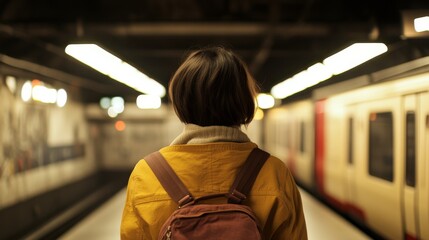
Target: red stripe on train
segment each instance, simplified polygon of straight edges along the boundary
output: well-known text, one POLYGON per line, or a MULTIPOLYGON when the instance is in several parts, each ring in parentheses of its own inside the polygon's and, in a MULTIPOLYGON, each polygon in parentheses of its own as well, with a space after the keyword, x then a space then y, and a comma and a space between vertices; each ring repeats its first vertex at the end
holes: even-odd
POLYGON ((316 102, 315 115, 316 122, 315 123, 316 136, 315 137, 315 173, 316 183, 317 189, 322 196, 334 207, 343 212, 348 214, 357 220, 365 222, 365 214, 363 210, 357 206, 353 204, 345 202, 342 202, 326 193, 324 186, 324 167, 325 133, 325 100, 320 100, 316 102))
POLYGON ((418 238, 408 233, 406 233, 405 239, 408 240, 418 240, 418 238))
POLYGON ((321 100, 316 102, 315 115, 316 122, 315 123, 315 134, 316 132, 315 141, 315 174, 317 190, 324 195, 323 169, 324 155, 324 122, 325 104, 325 100, 321 100))

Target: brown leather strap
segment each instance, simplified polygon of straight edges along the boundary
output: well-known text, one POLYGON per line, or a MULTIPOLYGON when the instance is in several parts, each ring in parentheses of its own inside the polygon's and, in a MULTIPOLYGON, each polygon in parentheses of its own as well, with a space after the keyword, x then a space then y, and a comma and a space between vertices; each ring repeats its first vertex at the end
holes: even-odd
POLYGON ((228 203, 236 203, 238 204, 245 200, 251 189, 258 175, 260 170, 270 155, 270 154, 258 148, 254 148, 248 157, 246 161, 239 171, 231 188, 228 195, 228 203))
MULTIPOLYGON (((171 167, 161 154, 157 151, 150 154, 144 158, 166 191, 172 199, 178 203, 179 207, 181 207, 187 204, 194 202, 194 199, 190 192, 179 178, 171 167)), ((241 168, 228 194, 226 194, 229 202, 238 204, 245 200, 247 195, 250 191, 253 184, 261 168, 270 155, 270 154, 258 148, 254 148, 241 168)), ((216 194, 212 197, 217 197, 223 194, 216 194)))
POLYGON ((165 159, 160 152, 157 151, 150 154, 144 158, 147 163, 154 173, 163 187, 169 195, 174 201, 178 203, 179 207, 180 207, 193 201, 193 197, 181 180, 179 179, 177 175, 165 159))

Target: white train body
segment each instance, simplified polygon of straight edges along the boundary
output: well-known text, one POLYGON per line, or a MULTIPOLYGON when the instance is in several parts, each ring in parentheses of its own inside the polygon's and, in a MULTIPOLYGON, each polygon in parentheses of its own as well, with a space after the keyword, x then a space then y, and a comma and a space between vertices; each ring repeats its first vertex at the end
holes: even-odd
POLYGON ((393 80, 366 86, 331 95, 323 99, 310 99, 284 105, 278 108, 270 110, 266 118, 265 141, 266 149, 286 162, 301 185, 318 193, 340 211, 387 239, 429 239, 429 70, 393 80))
POLYGON ((296 180, 309 189, 313 185, 314 167, 314 148, 313 144, 314 140, 314 114, 312 102, 308 101, 301 101, 296 103, 274 109, 268 112, 267 119, 269 120, 265 126, 265 132, 267 135, 265 142, 266 149, 272 154, 278 157, 286 163, 292 172, 296 180))

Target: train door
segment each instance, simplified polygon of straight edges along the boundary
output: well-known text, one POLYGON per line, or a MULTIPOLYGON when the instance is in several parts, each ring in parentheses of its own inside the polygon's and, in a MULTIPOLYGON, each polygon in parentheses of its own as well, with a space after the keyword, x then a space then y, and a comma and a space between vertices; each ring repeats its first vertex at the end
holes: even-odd
POLYGON ((365 215, 365 222, 377 232, 381 234, 388 239, 401 239, 403 236, 401 212, 401 201, 400 201, 402 177, 400 171, 401 148, 398 132, 401 128, 401 98, 397 97, 367 102, 360 104, 359 109, 362 115, 362 131, 359 131, 364 140, 363 145, 359 145, 361 159, 356 159, 363 162, 358 166, 359 170, 356 185, 356 192, 359 197, 358 201, 365 215))
POLYGON ((347 135, 346 137, 347 141, 346 159, 347 163, 346 172, 346 187, 345 191, 346 195, 346 202, 345 207, 348 215, 352 218, 357 221, 364 221, 364 216, 362 210, 358 207, 359 203, 357 202, 358 198, 358 195, 356 191, 357 172, 358 166, 356 166, 361 164, 361 162, 356 160, 359 158, 357 143, 359 143, 358 137, 359 139, 358 133, 361 126, 358 123, 359 119, 358 114, 359 112, 357 106, 348 106, 347 109, 347 116, 345 120, 346 131, 347 135))
POLYGON ((399 157, 404 160, 400 162, 404 163, 401 167, 404 180, 402 186, 403 186, 401 195, 404 236, 404 239, 417 239, 418 233, 418 224, 417 220, 418 208, 416 198, 417 194, 416 187, 416 165, 418 157, 417 150, 417 142, 418 132, 417 125, 419 121, 418 101, 418 97, 417 93, 412 95, 403 96, 403 110, 402 115, 404 120, 404 124, 402 124, 403 129, 401 138, 403 146, 403 154, 399 157))
POLYGON ((418 200, 418 208, 416 212, 418 215, 418 230, 420 239, 429 239, 429 193, 429 93, 424 93, 419 95, 418 100, 419 106, 418 127, 417 131, 418 133, 418 143, 417 147, 418 155, 416 166, 417 172, 417 194, 416 196, 418 200))

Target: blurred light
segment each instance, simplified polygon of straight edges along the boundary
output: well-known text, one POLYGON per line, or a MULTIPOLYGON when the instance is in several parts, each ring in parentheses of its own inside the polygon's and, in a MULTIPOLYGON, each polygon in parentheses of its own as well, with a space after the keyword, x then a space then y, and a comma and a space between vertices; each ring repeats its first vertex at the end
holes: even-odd
POLYGON ((111 105, 113 106, 118 105, 124 105, 124 99, 122 97, 116 96, 117 97, 113 97, 111 101, 111 105))
POLYGON ((70 44, 65 48, 65 52, 75 58, 102 73, 140 92, 157 96, 164 97, 166 93, 166 91, 164 87, 156 81, 150 78, 132 66, 113 55, 95 44, 70 44))
POLYGON ((125 102, 123 98, 119 96, 117 96, 110 99, 109 97, 104 97, 100 99, 100 106, 102 109, 106 109, 109 116, 113 118, 115 117, 124 111, 125 107, 125 102))
POLYGON ((288 89, 289 81, 292 79, 288 79, 274 86, 271 90, 271 92, 272 96, 278 99, 283 99, 290 95, 288 95, 288 89))
POLYGON ((254 116, 253 120, 262 120, 264 116, 264 114, 263 110, 262 110, 258 108, 257 109, 254 116))
POLYGON ((6 76, 6 80, 5 78, 6 84, 9 90, 13 93, 15 93, 16 89, 16 78, 12 76, 6 76))
POLYGON ((57 92, 57 101, 56 103, 58 107, 64 107, 67 101, 67 92, 63 89, 59 89, 57 92))
POLYGON ((307 81, 309 80, 309 75, 307 70, 304 70, 294 75, 292 78, 293 85, 292 88, 294 92, 298 92, 303 90, 309 85, 307 81))
POLYGON ((123 98, 116 96, 118 97, 113 97, 111 101, 111 106, 117 114, 119 114, 123 112, 124 110, 125 105, 124 105, 125 103, 123 98))
POLYGON ((118 114, 113 107, 109 107, 107 112, 109 117, 114 118, 118 115, 118 114))
POLYGON ((110 98, 106 97, 104 97, 100 99, 100 107, 103 109, 108 109, 111 105, 110 106, 111 102, 110 98))
POLYGON ((33 100, 45 103, 56 103, 57 99, 57 92, 55 89, 46 87, 47 86, 41 85, 35 85, 37 86, 33 86, 32 92, 32 96, 33 100))
POLYGON ((263 94, 258 94, 257 99, 258 106, 262 109, 268 109, 273 107, 275 103, 275 102, 274 98, 270 95, 269 94, 265 94, 261 93, 263 94))
POLYGON ((44 84, 43 83, 43 82, 37 79, 33 79, 31 82, 33 86, 40 85, 44 84))
POLYGON ((157 109, 161 107, 161 101, 160 97, 151 95, 139 95, 136 100, 137 107, 141 109, 157 109))
POLYGON ((317 63, 311 66, 307 69, 309 80, 312 83, 308 85, 315 85, 320 82, 329 79, 331 76, 332 78, 332 73, 324 64, 320 63, 317 63))
POLYGON ((119 121, 116 121, 115 125, 115 129, 118 131, 122 131, 125 130, 126 126, 125 122, 121 120, 117 120, 119 121))
POLYGON ((31 81, 26 81, 23 85, 21 91, 21 97, 24 102, 28 102, 31 98, 32 90, 32 85, 31 81))
POLYGON ((424 16, 426 17, 422 17, 414 19, 414 28, 416 32, 420 32, 429 31, 429 16, 424 16))
POLYGON ((67 101, 67 92, 63 89, 56 90, 56 89, 49 87, 43 82, 37 79, 33 79, 35 80, 25 82, 21 90, 21 96, 22 100, 26 102, 30 100, 46 103, 54 104, 55 102, 58 107, 64 107, 67 101))
POLYGON ((309 85, 306 81, 307 71, 305 70, 301 72, 286 80, 281 83, 276 85, 272 88, 271 93, 274 97, 278 99, 282 99, 301 91, 308 87, 309 85))
POLYGON ((119 114, 123 112, 125 107, 125 105, 121 105, 117 104, 118 105, 114 105, 110 107, 113 108, 116 113, 119 114))
POLYGON ((355 43, 341 51, 325 59, 323 63, 329 70, 331 72, 335 75, 342 73, 363 63, 387 51, 388 50, 386 45, 382 43, 355 43))

